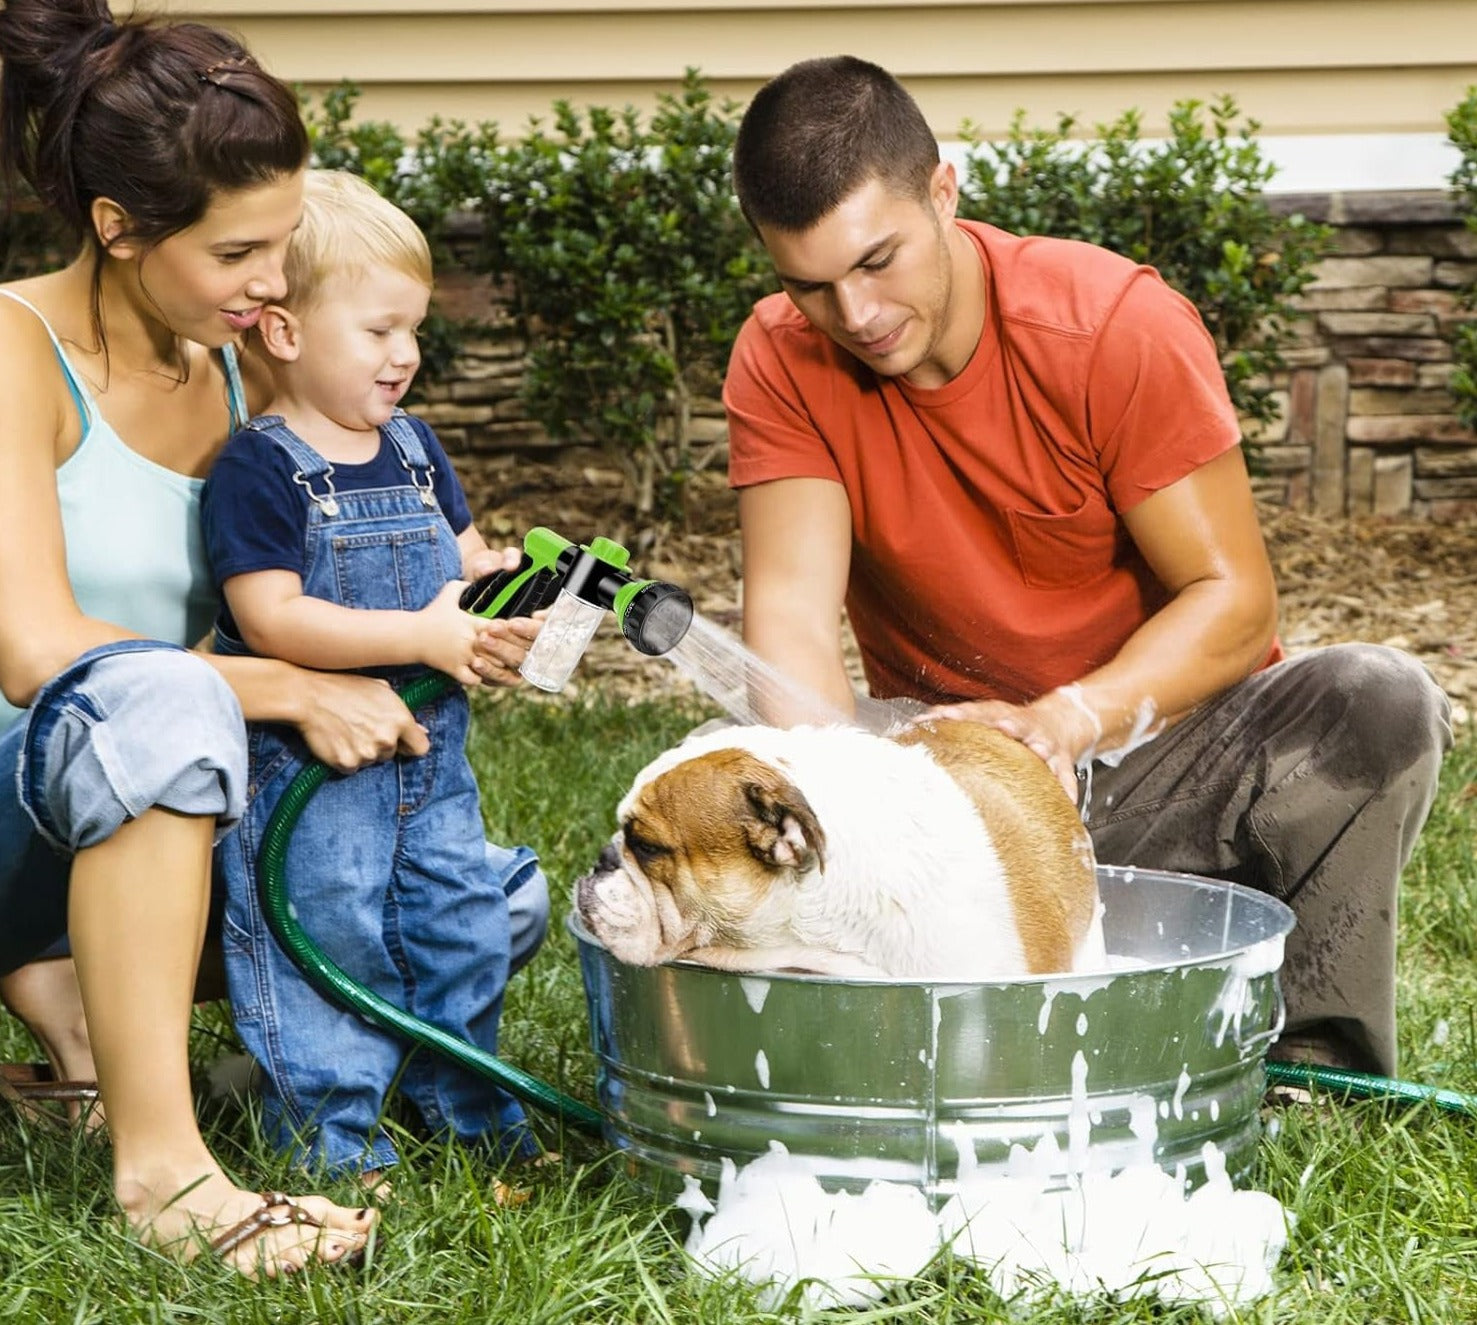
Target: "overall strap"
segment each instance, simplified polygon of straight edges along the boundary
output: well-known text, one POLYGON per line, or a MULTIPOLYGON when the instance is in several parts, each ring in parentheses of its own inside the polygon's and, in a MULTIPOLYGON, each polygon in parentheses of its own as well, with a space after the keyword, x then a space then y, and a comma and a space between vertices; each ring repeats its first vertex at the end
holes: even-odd
POLYGON ((397 408, 382 429, 396 449, 401 465, 407 472, 424 506, 434 508, 438 505, 433 485, 434 467, 431 463, 421 439, 409 416, 402 410, 397 408))
POLYGON ((334 468, 331 463, 293 433, 281 415, 269 414, 254 417, 245 424, 246 428, 264 435, 285 450, 297 468, 292 480, 303 488, 312 502, 325 517, 338 516, 340 509, 332 479, 334 468))
POLYGON ((69 361, 57 336, 44 315, 29 301, 12 290, 0 288, 0 294, 25 307, 39 320, 47 333, 74 403, 77 407, 84 435, 90 425, 92 412, 89 395, 69 361))

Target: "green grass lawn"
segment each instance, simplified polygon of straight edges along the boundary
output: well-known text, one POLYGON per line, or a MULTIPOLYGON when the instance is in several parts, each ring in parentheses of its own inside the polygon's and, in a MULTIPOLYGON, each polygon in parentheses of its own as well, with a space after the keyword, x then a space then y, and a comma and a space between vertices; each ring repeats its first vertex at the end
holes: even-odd
MULTIPOLYGON (((484 1155, 402 1134, 405 1155, 378 1244, 363 1269, 326 1271, 276 1283, 246 1284, 214 1263, 180 1267, 128 1240, 111 1205, 105 1145, 26 1129, 0 1105, 0 1322, 330 1321, 337 1322, 742 1322, 774 1319, 742 1285, 703 1280, 687 1273, 681 1250, 687 1220, 629 1187, 602 1149, 581 1137, 549 1135, 565 1163, 536 1177, 529 1203, 507 1212, 490 1204, 492 1168, 484 1155)), ((1258 1184, 1280 1199, 1298 1221, 1279 1273, 1280 1292, 1233 1318, 1263 1322, 1473 1322, 1477 1313, 1477 1122, 1433 1110, 1367 1104, 1286 1108, 1262 1145, 1258 1184)), ((502 1029, 507 1059, 591 1103, 594 1069, 573 942, 563 927, 568 885, 590 862, 613 827, 613 807, 635 771, 705 714, 670 704, 569 704, 513 696, 481 703, 472 747, 491 837, 538 848, 555 893, 555 922, 545 951, 510 987, 502 1029)), ((1469 731, 1447 763, 1442 794, 1407 874, 1402 913, 1400 1015, 1404 1077, 1477 1092, 1477 738, 1469 731)), ((941 1261, 916 1283, 872 1310, 832 1313, 837 1321, 1017 1321, 970 1267, 941 1261)), ((259 1186, 301 1187, 260 1142, 250 1106, 224 1102, 201 1105, 209 1141, 240 1180, 259 1186)), ((1201 1320, 1190 1308, 1066 1302, 1028 1314, 1042 1324, 1201 1320)), ((235 1045, 223 1008, 202 1008, 193 1050, 201 1067, 235 1045)), ((9 1019, 0 1022, 0 1054, 35 1056, 25 1034, 9 1019)), ((343 1183, 331 1193, 353 1202, 343 1183)))

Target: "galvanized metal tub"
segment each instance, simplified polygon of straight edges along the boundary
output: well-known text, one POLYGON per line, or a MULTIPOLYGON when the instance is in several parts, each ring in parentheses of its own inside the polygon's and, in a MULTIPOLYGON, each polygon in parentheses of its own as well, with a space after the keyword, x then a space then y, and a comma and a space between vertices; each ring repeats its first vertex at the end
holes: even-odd
POLYGON ((858 1190, 873 1179, 912 1184, 940 1203, 953 1193, 964 1148, 967 1170, 1064 1177, 1150 1161, 1201 1182, 1207 1142, 1222 1152, 1232 1181, 1245 1181, 1257 1144, 1266 1050, 1281 1028, 1283 1008, 1277 975, 1293 913, 1272 897, 1219 881, 1168 872, 1099 867, 1107 948, 1124 970, 976 985, 847 980, 799 975, 740 976, 680 962, 644 969, 619 962, 573 918, 598 1065, 597 1088, 609 1142, 624 1152, 632 1177, 656 1192, 675 1195, 688 1175, 715 1191, 723 1157, 741 1164, 780 1141, 830 1189, 858 1190))

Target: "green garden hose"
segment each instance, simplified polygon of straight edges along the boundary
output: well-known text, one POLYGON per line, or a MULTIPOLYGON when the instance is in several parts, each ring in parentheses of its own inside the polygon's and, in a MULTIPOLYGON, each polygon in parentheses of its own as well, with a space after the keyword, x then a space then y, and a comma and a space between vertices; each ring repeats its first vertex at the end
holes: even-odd
MULTIPOLYGON (((569 1126, 596 1136, 602 1133, 601 1113, 537 1078, 407 1012, 355 982, 323 953, 293 916, 283 871, 288 839, 310 799, 331 774, 326 765, 316 761, 304 767, 284 791, 266 826, 261 851, 258 885, 264 914, 277 942, 318 991, 382 1028, 442 1055, 490 1079, 529 1105, 554 1115, 569 1126)), ((1343 1069, 1303 1063, 1267 1061, 1267 1083, 1317 1088, 1347 1097, 1431 1104, 1460 1115, 1477 1116, 1477 1096, 1343 1069)), ((410 710, 418 709, 451 689, 457 683, 438 673, 428 673, 397 692, 410 710)))
POLYGON ((1359 1099, 1369 1099, 1411 1103, 1431 1103, 1446 1111, 1466 1116, 1477 1117, 1477 1096, 1440 1088, 1334 1067, 1312 1064, 1269 1060, 1266 1064, 1266 1074, 1269 1085, 1316 1087, 1329 1093, 1359 1099))
MULTIPOLYGON (((326 764, 315 762, 304 767, 285 789, 266 826, 261 849, 258 883, 263 912, 277 942, 317 991, 385 1030, 434 1051, 491 1080, 527 1104, 554 1115, 573 1128, 598 1136, 602 1133, 601 1113, 537 1078, 407 1012, 354 981, 317 946, 293 915, 283 871, 289 837, 310 799, 331 774, 326 764)), ((413 712, 457 685, 440 673, 430 673, 409 683, 397 693, 413 712)))

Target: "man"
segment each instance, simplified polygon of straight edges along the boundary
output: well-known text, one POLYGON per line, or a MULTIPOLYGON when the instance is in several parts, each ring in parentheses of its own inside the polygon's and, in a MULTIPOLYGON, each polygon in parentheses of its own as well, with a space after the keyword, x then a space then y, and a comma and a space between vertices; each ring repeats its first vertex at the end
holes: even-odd
POLYGON ((1206 874, 1255 886, 1288 901, 1299 917, 1282 974, 1290 1017, 1280 1054, 1393 1074, 1396 884, 1431 802, 1450 732, 1448 701, 1418 662, 1393 650, 1359 645, 1328 648, 1285 662, 1276 635, 1276 595, 1216 349, 1193 307, 1149 269, 1087 244, 1016 236, 956 218, 958 183, 912 97, 880 67, 841 56, 796 64, 761 89, 742 118, 733 167, 739 202, 774 263, 783 291, 758 303, 736 342, 724 391, 744 553, 744 637, 752 650, 833 705, 853 709, 839 635, 843 606, 858 640, 871 695, 922 701, 940 714, 997 725, 1038 752, 1082 805, 1100 861, 1206 874))

